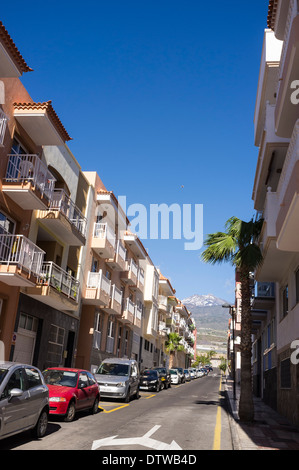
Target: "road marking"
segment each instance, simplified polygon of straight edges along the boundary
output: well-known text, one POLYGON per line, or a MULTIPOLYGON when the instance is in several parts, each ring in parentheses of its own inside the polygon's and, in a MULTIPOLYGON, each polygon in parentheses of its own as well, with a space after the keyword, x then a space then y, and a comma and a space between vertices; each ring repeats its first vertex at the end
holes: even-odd
MULTIPOLYGON (((213 450, 220 450, 221 446, 221 406, 218 406, 217 409, 216 422, 214 436, 213 450)), ((222 385, 221 380, 220 378, 220 383, 219 392, 221 391, 221 387, 222 385)))
POLYGON ((144 397, 142 398, 149 399, 156 396, 157 395, 153 394, 147 397, 144 397))
POLYGON ((101 447, 108 447, 115 446, 138 445, 152 449, 159 450, 182 450, 181 448, 174 440, 169 444, 150 438, 161 426, 160 425, 156 425, 143 436, 134 438, 123 438, 115 439, 118 437, 117 435, 102 439, 93 441, 91 450, 95 450, 101 447))
POLYGON ((102 410, 105 413, 111 413, 115 411, 126 407, 130 405, 129 404, 125 404, 125 405, 120 406, 111 410, 107 410, 102 407, 99 406, 98 408, 102 410))

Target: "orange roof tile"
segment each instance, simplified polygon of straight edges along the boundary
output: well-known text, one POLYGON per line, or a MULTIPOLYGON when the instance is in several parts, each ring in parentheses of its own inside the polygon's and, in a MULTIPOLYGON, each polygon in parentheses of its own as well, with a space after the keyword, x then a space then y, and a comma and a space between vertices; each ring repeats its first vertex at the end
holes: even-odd
POLYGON ((268 11, 267 21, 267 25, 269 29, 274 29, 274 27, 276 16, 278 0, 269 0, 268 11))
POLYGON ((52 105, 52 101, 48 101, 46 102, 21 103, 14 102, 14 106, 15 110, 43 110, 47 111, 47 114, 50 119, 64 142, 72 140, 68 133, 62 124, 52 105))
POLYGON ((20 71, 21 72, 25 72, 34 71, 27 64, 21 54, 1 21, 0 22, 0 41, 7 51, 15 64, 20 71))

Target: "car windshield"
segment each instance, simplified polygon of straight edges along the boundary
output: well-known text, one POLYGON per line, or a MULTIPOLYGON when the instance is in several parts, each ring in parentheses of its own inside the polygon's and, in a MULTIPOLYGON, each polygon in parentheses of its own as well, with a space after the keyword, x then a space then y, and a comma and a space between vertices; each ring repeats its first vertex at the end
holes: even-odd
POLYGON ((175 370, 170 370, 170 374, 177 375, 177 371, 175 370))
POLYGON ((61 386, 72 387, 72 388, 76 387, 77 383, 78 374, 75 372, 56 369, 50 369, 52 370, 47 370, 43 372, 46 384, 49 385, 61 386))
POLYGON ((164 373, 165 375, 166 371, 164 368, 157 368, 154 370, 156 370, 161 373, 164 373))
POLYGON ((4 378, 6 375, 8 371, 8 369, 0 368, 0 385, 4 379, 4 378))
POLYGON ((157 372, 155 371, 145 370, 147 371, 144 371, 142 375, 145 377, 154 377, 156 378, 157 376, 157 372))
POLYGON ((99 374, 103 375, 124 376, 128 376, 129 374, 129 365, 125 364, 111 363, 102 363, 98 369, 96 373, 99 374))

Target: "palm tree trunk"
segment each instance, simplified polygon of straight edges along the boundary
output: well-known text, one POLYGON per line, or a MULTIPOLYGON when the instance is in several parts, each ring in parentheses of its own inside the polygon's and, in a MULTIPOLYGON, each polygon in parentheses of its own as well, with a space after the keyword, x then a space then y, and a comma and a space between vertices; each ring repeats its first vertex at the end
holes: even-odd
POLYGON ((252 422, 254 419, 254 411, 252 387, 251 354, 252 356, 251 325, 251 296, 250 277, 248 269, 242 267, 240 271, 241 289, 241 357, 241 389, 239 405, 239 417, 241 421, 248 422, 252 422))
POLYGON ((175 353, 174 351, 170 351, 169 367, 170 370, 172 368, 174 363, 175 353))

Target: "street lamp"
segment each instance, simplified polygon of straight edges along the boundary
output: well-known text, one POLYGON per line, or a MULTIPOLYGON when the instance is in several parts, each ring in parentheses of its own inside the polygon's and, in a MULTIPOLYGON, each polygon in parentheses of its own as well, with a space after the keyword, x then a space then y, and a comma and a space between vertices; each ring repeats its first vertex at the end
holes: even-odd
POLYGON ((235 362, 235 307, 229 304, 225 304, 221 306, 224 308, 228 308, 229 309, 229 313, 232 317, 232 336, 233 344, 232 359, 233 379, 233 399, 236 400, 236 381, 235 362))

